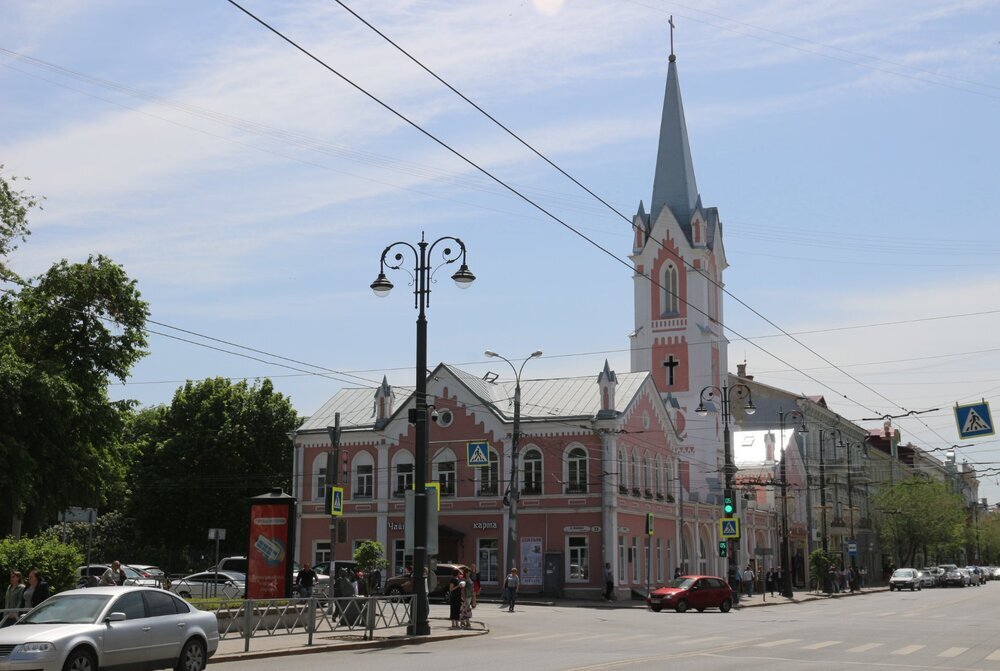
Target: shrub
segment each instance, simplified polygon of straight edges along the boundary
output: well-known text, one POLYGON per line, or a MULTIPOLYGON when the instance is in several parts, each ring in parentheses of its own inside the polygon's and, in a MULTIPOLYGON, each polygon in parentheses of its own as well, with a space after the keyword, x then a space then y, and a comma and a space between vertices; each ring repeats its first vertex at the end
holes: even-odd
POLYGON ((9 537, 0 541, 0 567, 6 576, 13 570, 20 570, 27 585, 27 573, 33 569, 37 569, 49 584, 52 593, 75 588, 77 579, 76 570, 83 562, 82 554, 73 546, 54 539, 41 537, 16 539, 9 537))

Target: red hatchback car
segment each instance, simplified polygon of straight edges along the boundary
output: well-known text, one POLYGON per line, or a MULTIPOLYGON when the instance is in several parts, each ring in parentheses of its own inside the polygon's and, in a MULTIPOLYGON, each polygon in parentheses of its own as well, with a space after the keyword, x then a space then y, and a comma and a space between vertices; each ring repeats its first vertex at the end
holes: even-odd
POLYGON ((672 580, 666 585, 653 590, 647 598, 647 604, 652 611, 658 612, 665 608, 672 608, 681 613, 691 608, 701 612, 708 608, 718 608, 724 613, 731 609, 733 602, 732 590, 724 579, 715 576, 687 575, 672 580))

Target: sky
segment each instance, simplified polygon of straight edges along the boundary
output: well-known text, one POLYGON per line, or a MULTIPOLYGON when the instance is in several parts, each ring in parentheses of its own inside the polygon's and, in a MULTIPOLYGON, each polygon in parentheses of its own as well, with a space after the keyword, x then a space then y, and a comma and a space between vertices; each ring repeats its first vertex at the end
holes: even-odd
POLYGON ((0 6, 0 152, 4 177, 31 177, 26 187, 47 200, 31 217, 32 235, 9 260, 14 271, 34 277, 62 258, 77 262, 101 252, 123 266, 151 306, 150 353, 111 394, 147 405, 167 403, 186 379, 268 377, 305 417, 343 386, 413 385, 416 313, 406 273, 389 274, 397 288, 385 299, 371 293, 382 250, 395 241, 460 237, 477 280, 463 292, 449 281, 454 265, 437 272, 428 310, 429 360, 510 378, 506 365, 482 354, 488 348, 518 361, 539 348, 545 355, 526 364, 524 377, 597 376, 606 358, 616 371, 629 370, 628 335, 633 327, 630 220, 641 202, 649 204, 673 15, 675 50, 697 183, 704 205, 719 207, 729 267, 725 275, 730 371, 745 360, 756 380, 795 392, 824 396, 833 409, 852 420, 932 410, 893 420, 905 440, 930 450, 960 444, 959 458, 985 470, 980 495, 1000 501, 1000 442, 992 437, 960 442, 952 406, 986 399, 1000 414, 1000 169, 1000 4, 993 0, 846 0, 842 2, 607 0, 369 0, 349 7, 616 209, 611 210, 544 163, 333 0, 246 0, 242 4, 329 67, 322 66, 224 0, 5 0, 0 6), (372 96, 468 158, 466 162, 375 101, 372 96), (565 223, 558 222, 473 167, 473 162, 565 223))

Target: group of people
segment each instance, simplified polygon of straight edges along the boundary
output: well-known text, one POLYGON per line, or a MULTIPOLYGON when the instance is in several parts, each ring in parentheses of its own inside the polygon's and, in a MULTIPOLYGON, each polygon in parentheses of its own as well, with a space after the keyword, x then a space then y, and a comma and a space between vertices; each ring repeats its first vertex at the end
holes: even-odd
POLYGON ((865 567, 857 568, 853 566, 849 567, 838 567, 831 565, 828 570, 827 575, 828 584, 824 585, 825 589, 828 593, 837 593, 849 591, 852 593, 863 588, 867 577, 867 572, 865 567))
POLYGON ((4 610, 0 627, 7 627, 17 621, 20 612, 30 609, 46 600, 49 596, 49 584, 45 582, 37 569, 29 570, 27 586, 22 581, 22 575, 20 571, 10 571, 10 582, 5 594, 4 610))
POLYGON ((470 628, 472 609, 476 607, 481 587, 480 575, 476 565, 472 564, 467 572, 463 573, 461 569, 456 568, 449 582, 448 589, 450 611, 451 629, 462 628, 466 629, 470 628))

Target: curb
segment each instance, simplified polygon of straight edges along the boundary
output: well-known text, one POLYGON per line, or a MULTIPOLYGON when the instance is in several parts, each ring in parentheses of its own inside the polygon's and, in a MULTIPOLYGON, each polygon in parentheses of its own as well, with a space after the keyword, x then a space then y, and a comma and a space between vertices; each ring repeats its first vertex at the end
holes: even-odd
POLYGON ((231 653, 220 656, 213 656, 208 660, 208 664, 220 664, 267 658, 304 655, 344 650, 353 650, 391 648, 413 645, 418 645, 429 642, 444 641, 484 635, 489 633, 489 629, 482 623, 484 628, 463 633, 446 634, 426 636, 407 636, 403 635, 367 641, 356 641, 307 645, 292 647, 231 653))

